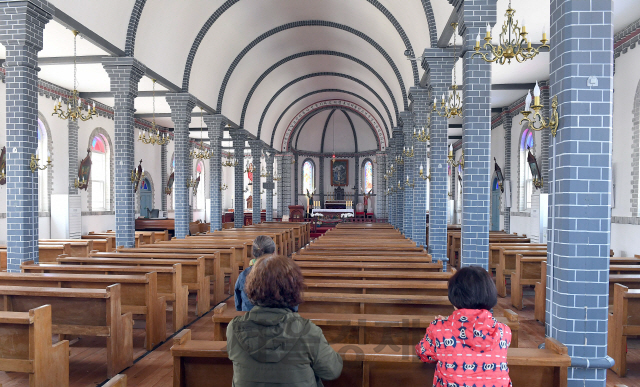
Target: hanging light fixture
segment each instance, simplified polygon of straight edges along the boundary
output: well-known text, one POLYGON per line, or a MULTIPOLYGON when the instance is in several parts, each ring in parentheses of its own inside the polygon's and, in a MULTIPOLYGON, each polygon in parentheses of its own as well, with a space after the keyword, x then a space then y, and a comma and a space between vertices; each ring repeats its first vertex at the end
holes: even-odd
POLYGON ((210 159, 212 156, 212 152, 210 149, 206 149, 204 144, 203 137, 203 126, 204 128, 203 119, 203 109, 201 108, 201 115, 200 138, 200 143, 196 142, 196 146, 190 153, 190 157, 194 159, 210 159))
POLYGON ((491 42, 491 26, 487 23, 485 42, 482 49, 490 48, 490 55, 480 52, 480 35, 478 34, 476 38, 476 43, 474 48, 475 52, 472 56, 481 55, 486 62, 495 62, 502 65, 506 63, 510 64, 512 59, 516 59, 520 63, 537 56, 542 48, 550 49, 547 38, 546 32, 543 30, 541 42, 543 44, 538 48, 533 48, 530 41, 527 38, 527 34, 524 19, 521 27, 513 17, 516 11, 511 8, 511 1, 509 1, 509 5, 505 15, 507 18, 499 36, 499 46, 494 46, 491 42))
POLYGON ((79 93, 77 89, 77 44, 77 39, 78 31, 73 29, 74 39, 74 60, 73 67, 74 77, 72 94, 68 100, 66 110, 62 110, 62 97, 59 97, 57 102, 54 106, 54 110, 52 115, 57 115, 60 119, 67 120, 69 119, 86 121, 93 118, 94 115, 97 115, 96 110, 95 103, 94 101, 92 107, 87 101, 86 105, 87 115, 83 114, 82 110, 85 106, 79 96, 79 93))
POLYGON ((457 87, 455 65, 457 62, 458 58, 456 42, 456 37, 457 33, 455 31, 457 27, 458 23, 452 23, 451 25, 454 30, 454 57, 455 59, 453 69, 453 83, 448 96, 442 95, 442 99, 440 103, 440 109, 437 108, 437 97, 434 97, 432 112, 435 112, 442 117, 451 118, 458 117, 462 117, 462 110, 463 106, 462 99, 458 91, 458 85, 457 87))
POLYGON ((155 118, 155 89, 156 79, 152 79, 152 95, 153 111, 152 126, 150 131, 148 135, 141 130, 140 131, 138 140, 145 144, 149 144, 156 145, 154 144, 163 145, 167 145, 170 141, 168 134, 160 133, 160 132, 156 125, 155 118))

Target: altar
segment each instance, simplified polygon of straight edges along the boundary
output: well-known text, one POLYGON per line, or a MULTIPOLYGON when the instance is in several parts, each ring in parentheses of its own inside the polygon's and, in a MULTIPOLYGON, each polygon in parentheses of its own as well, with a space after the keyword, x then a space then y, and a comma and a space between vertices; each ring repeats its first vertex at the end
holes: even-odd
POLYGON ((322 214, 322 220, 339 220, 342 218, 342 214, 349 214, 353 217, 355 214, 353 209, 312 209, 312 216, 315 214, 322 214))
POLYGON ((347 208, 347 204, 345 200, 326 200, 325 203, 325 208, 328 209, 345 209, 347 208))

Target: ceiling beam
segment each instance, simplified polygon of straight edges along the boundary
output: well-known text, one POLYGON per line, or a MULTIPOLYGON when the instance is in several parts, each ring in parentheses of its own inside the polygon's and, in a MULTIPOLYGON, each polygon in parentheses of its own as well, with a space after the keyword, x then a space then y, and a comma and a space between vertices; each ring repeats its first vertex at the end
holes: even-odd
MULTIPOLYGON (((536 83, 515 83, 511 84, 491 84, 491 91, 520 90, 531 90, 535 87, 536 83)), ((458 85, 458 90, 461 90, 465 87, 462 85, 458 85)))
POLYGON ((454 31, 451 25, 452 23, 457 22, 458 18, 456 8, 454 8, 442 32, 438 41, 437 48, 445 48, 449 46, 449 43, 453 35, 454 31))
MULTIPOLYGON (((72 65, 74 62, 74 56, 67 56, 65 57, 50 57, 38 58, 38 66, 55 65, 72 65)), ((78 56, 75 58, 77 64, 101 64, 102 62, 107 56, 101 55, 94 55, 90 56, 78 56)))
POLYGON ((448 139, 451 140, 461 140, 462 138, 462 136, 448 136, 448 139))
MULTIPOLYGON (((113 98, 113 93, 109 91, 105 92, 81 92, 80 95, 81 98, 88 98, 92 99, 99 98, 113 98)), ((153 91, 139 91, 137 97, 153 97, 154 94, 153 91)), ((164 97, 170 91, 155 91, 155 97, 164 97)))

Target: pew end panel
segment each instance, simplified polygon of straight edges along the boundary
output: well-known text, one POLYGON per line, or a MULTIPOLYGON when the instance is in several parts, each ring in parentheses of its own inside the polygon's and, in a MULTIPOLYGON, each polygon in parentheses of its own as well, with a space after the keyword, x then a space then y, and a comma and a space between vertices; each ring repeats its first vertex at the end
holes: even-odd
POLYGON ((123 374, 118 374, 107 382, 107 383, 102 386, 103 387, 127 387, 127 376, 123 374))

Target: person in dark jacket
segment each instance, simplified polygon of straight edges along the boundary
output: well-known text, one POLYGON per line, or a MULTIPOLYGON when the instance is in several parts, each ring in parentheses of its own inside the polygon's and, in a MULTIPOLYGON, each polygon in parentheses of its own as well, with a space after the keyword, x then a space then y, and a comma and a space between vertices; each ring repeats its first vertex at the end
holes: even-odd
POLYGON ((436 362, 436 368, 433 383, 433 387, 471 386, 512 387, 507 362, 507 350, 511 341, 511 331, 509 327, 497 321, 490 311, 497 303, 497 291, 489 272, 479 266, 464 267, 450 278, 448 286, 448 298, 456 309, 450 317, 437 316, 427 329, 425 337, 416 347, 416 353, 422 362, 436 362))
POLYGON ((245 287, 248 298, 255 306, 243 316, 235 317, 227 327, 227 345, 228 357, 233 363, 233 387, 323 387, 322 380, 332 380, 338 378, 342 371, 342 359, 328 343, 319 327, 291 310, 292 306, 297 305, 302 302, 303 277, 299 266, 292 260, 286 257, 271 255, 257 260, 247 278, 245 287))
POLYGON ((272 238, 263 235, 258 237, 253 241, 252 250, 252 254, 253 258, 250 263, 250 266, 242 271, 239 275, 235 285, 235 306, 237 311, 249 311, 254 306, 248 299, 244 290, 247 275, 249 274, 255 261, 262 256, 273 254, 276 249, 275 243, 272 238))

